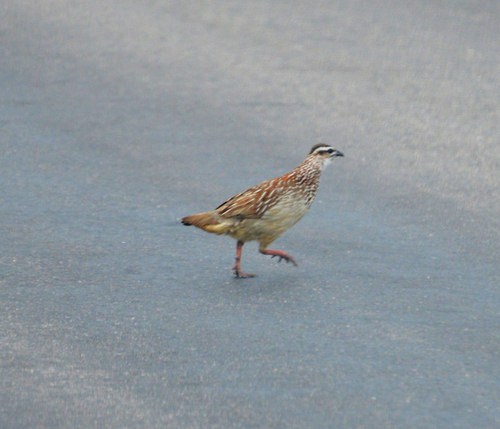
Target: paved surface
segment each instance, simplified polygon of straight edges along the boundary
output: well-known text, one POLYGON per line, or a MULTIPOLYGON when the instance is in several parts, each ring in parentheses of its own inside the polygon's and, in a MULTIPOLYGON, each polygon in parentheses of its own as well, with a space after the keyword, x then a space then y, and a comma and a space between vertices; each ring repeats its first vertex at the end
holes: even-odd
POLYGON ((0 178, 0 427, 5 428, 204 428, 251 427, 274 428, 492 428, 500 426, 499 159, 499 50, 500 11, 498 1, 346 1, 317 3, 269 1, 197 2, 129 1, 85 2, 16 0, 0 5, 0 178), (180 216, 214 207, 235 192, 296 166, 316 141, 333 143, 346 154, 324 173, 319 197, 308 216, 275 244, 298 259, 298 269, 261 256, 252 243, 244 250, 244 268, 260 277, 240 282, 231 276, 234 242, 179 225, 180 216))

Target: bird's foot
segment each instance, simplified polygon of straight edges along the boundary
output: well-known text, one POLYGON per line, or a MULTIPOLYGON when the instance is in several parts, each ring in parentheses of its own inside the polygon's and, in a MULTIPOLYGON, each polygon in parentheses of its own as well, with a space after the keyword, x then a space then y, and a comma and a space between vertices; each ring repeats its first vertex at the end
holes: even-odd
POLYGON ((242 272, 241 270, 236 270, 238 269, 233 268, 233 272, 236 278, 252 278, 257 276, 254 274, 242 272))
POLYGON ((233 270, 233 272, 236 278, 252 278, 257 276, 254 274, 246 273, 242 271, 241 272, 241 267, 239 263, 238 262, 234 265, 233 270))
POLYGON ((270 258, 279 257, 278 262, 281 262, 281 260, 285 260, 288 264, 290 262, 295 266, 297 266, 297 264, 293 257, 285 252, 280 250, 275 250, 267 249, 265 250, 261 250, 260 252, 265 255, 269 255, 272 257, 270 258))

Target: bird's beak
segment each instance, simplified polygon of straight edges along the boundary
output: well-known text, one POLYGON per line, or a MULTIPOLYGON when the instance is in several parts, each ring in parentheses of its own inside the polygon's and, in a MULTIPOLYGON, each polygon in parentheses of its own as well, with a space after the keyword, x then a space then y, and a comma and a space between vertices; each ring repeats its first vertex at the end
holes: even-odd
POLYGON ((331 157, 343 157, 344 155, 343 153, 338 150, 334 150, 336 151, 332 152, 331 157))

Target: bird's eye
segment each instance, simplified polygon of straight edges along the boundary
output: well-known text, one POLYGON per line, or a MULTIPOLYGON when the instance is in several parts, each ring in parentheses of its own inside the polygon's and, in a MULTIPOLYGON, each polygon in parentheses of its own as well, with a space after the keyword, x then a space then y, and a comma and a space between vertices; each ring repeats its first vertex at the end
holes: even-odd
POLYGON ((330 154, 332 154, 334 151, 334 149, 330 148, 326 151, 330 154))

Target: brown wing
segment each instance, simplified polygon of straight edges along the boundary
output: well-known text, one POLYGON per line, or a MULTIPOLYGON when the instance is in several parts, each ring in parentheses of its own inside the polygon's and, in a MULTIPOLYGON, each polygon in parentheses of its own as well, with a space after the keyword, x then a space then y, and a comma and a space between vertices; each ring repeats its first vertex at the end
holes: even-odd
POLYGON ((220 205, 214 210, 221 216, 227 218, 237 217, 241 219, 256 219, 261 217, 267 209, 275 203, 276 199, 277 193, 273 191, 276 187, 280 178, 266 181, 232 197, 220 205))

